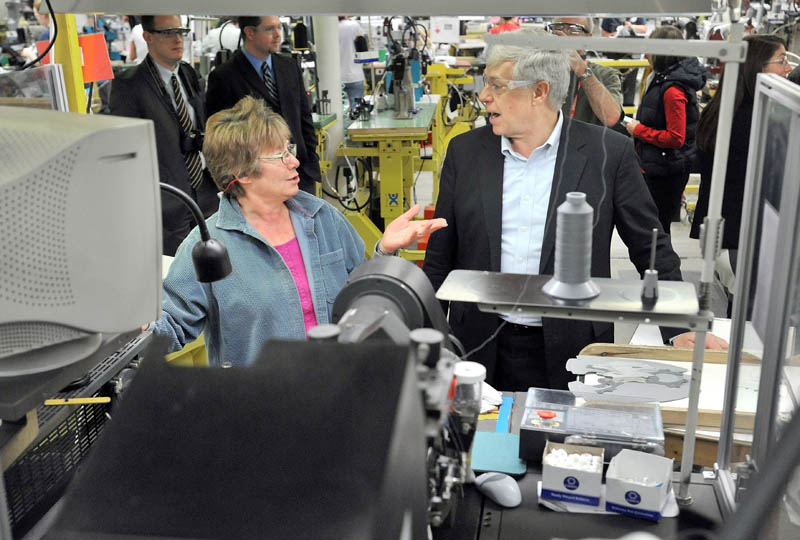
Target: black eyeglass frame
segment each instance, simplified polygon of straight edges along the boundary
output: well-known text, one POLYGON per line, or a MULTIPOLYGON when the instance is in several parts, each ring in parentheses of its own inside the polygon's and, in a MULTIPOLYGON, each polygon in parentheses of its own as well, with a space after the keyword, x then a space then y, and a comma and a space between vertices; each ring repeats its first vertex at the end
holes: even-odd
POLYGON ((589 35, 590 33, 586 27, 580 24, 576 23, 558 22, 548 23, 546 27, 547 31, 551 33, 555 33, 561 31, 569 35, 571 33, 565 31, 565 29, 579 29, 585 35, 589 35))
POLYGON ((181 37, 185 37, 187 35, 191 32, 191 28, 181 27, 174 27, 170 28, 145 30, 152 34, 156 34, 161 35, 165 37, 172 37, 180 35, 181 37))

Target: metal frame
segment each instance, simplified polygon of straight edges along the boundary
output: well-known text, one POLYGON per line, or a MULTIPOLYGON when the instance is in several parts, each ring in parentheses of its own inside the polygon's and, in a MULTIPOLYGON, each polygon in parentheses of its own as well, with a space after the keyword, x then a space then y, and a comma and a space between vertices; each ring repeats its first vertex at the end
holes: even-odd
MULTIPOLYGON (((726 59, 727 79, 732 82, 723 86, 714 158, 709 206, 704 236, 701 245, 704 261, 698 295, 700 316, 708 313, 710 305, 710 290, 714 275, 714 268, 721 222, 721 211, 733 114, 734 97, 736 92, 739 64, 745 61, 747 46, 742 41, 744 27, 738 20, 738 0, 733 0, 735 6, 731 8, 732 23, 728 41, 699 41, 666 43, 667 40, 618 40, 610 38, 575 38, 548 36, 531 37, 513 33, 487 37, 487 43, 499 43, 544 48, 568 49, 572 48, 635 53, 652 52, 682 56, 694 56, 701 50, 705 56, 726 59)), ((694 455, 695 438, 700 386, 702 376, 706 331, 701 328, 696 331, 696 343, 694 349, 687 421, 681 464, 681 480, 677 496, 679 503, 686 505, 691 504, 692 499, 688 492, 694 455)))
MULTIPOLYGON (((775 413, 785 351, 785 333, 788 303, 794 296, 790 279, 794 271, 795 251, 777 253, 775 278, 770 293, 770 303, 782 309, 770 313, 767 326, 769 333, 765 340, 756 416, 760 421, 756 424, 753 435, 752 464, 756 469, 775 444, 776 424, 775 413)), ((762 190, 761 173, 764 161, 764 147, 768 142, 762 132, 765 123, 758 121, 752 130, 749 145, 751 149, 747 168, 742 220, 738 262, 736 272, 737 278, 734 300, 729 356, 735 360, 741 357, 753 269, 754 246, 756 241, 757 219, 762 190)), ((739 361, 728 362, 723 414, 719 440, 716 489, 724 511, 728 516, 734 511, 739 489, 735 472, 730 470, 739 375, 739 361)), ((798 249, 792 238, 798 226, 798 210, 800 195, 795 181, 789 176, 798 169, 800 158, 796 153, 789 152, 783 180, 781 212, 778 245, 788 245, 798 249)), ((775 89, 783 86, 793 90, 792 83, 773 75, 759 75, 754 106, 754 118, 761 120, 767 113, 767 106, 772 100, 800 111, 800 98, 778 93, 775 89)), ((800 120, 794 116, 787 148, 797 148, 800 144, 800 120)))
MULTIPOLYGON (((800 189, 795 176, 800 165, 800 156, 791 149, 800 147, 800 96, 796 95, 796 87, 792 83, 774 76, 759 75, 755 99, 754 118, 763 119, 769 102, 775 102, 793 109, 781 192, 780 217, 777 245, 789 248, 777 250, 769 299, 771 307, 767 321, 756 415, 761 419, 755 426, 753 437, 753 460, 756 466, 768 455, 776 440, 776 413, 779 387, 781 383, 786 344, 786 329, 797 284, 790 281, 796 270, 798 244, 795 239, 800 219, 800 189), (779 93, 776 89, 782 86, 795 92, 794 96, 779 93)), ((754 241, 756 225, 750 221, 757 218, 762 192, 761 172, 764 159, 764 152, 756 152, 756 159, 749 164, 747 182, 750 188, 745 215, 749 219, 741 225, 748 231, 747 240, 754 241)), ((737 283, 736 295, 741 301, 737 307, 739 311, 743 311, 748 295, 743 283, 737 283)), ((755 137, 765 144, 764 121, 758 123, 752 134, 751 143, 755 137)), ((739 321, 735 330, 743 331, 743 316, 739 321)), ((755 242, 748 242, 748 256, 753 246, 755 242)))
MULTIPOLYGON (((575 47, 572 40, 577 40, 582 47, 603 51, 628 52, 665 52, 677 54, 680 49, 687 55, 702 55, 726 60, 729 83, 723 88, 708 218, 707 234, 704 243, 704 266, 701 278, 700 303, 701 311, 707 306, 710 286, 713 276, 713 265, 724 185, 738 63, 743 61, 745 48, 741 43, 742 25, 737 23, 740 0, 731 0, 732 28, 729 42, 713 42, 691 41, 684 50, 683 44, 670 43, 668 48, 654 40, 613 40, 606 38, 557 38, 542 38, 541 45, 550 44, 559 48, 575 47)), ((711 13, 711 0, 705 0, 699 7, 696 0, 670 0, 668 7, 660 0, 571 0, 559 6, 547 0, 504 0, 501 4, 492 6, 493 13, 499 15, 513 15, 526 12, 535 12, 543 16, 578 15, 589 13, 595 15, 616 15, 657 16, 687 14, 711 13)), ((168 3, 157 0, 140 0, 134 3, 129 0, 74 0, 56 5, 58 12, 128 12, 132 9, 139 13, 166 14, 182 11, 199 13, 220 14, 220 10, 257 15, 263 14, 265 7, 251 0, 231 0, 223 6, 214 0, 179 1, 168 3)), ((366 14, 378 12, 394 13, 397 8, 394 2, 374 0, 368 4, 354 0, 314 1, 298 6, 295 0, 277 0, 268 6, 268 10, 274 13, 313 14, 366 14)), ((457 4, 435 5, 428 0, 410 0, 403 5, 405 11, 419 15, 442 15, 457 12, 461 15, 486 14, 486 3, 479 0, 465 0, 457 4)), ((701 331, 697 336, 692 373, 692 386, 698 389, 702 370, 702 354, 705 332, 701 331)), ((694 447, 694 433, 687 428, 684 449, 684 462, 689 461, 690 470, 694 447)), ((690 416, 696 420, 697 400, 694 392, 690 398, 690 416)), ((681 494, 687 495, 684 486, 685 471, 681 471, 681 494)), ((2 529, 4 514, 0 519, 0 539, 7 536, 2 529)))
MULTIPOLYGON (((298 15, 335 15, 342 14, 357 15, 396 14, 398 9, 398 3, 391 0, 374 0, 367 2, 356 0, 309 0, 300 4, 295 0, 275 0, 266 5, 252 0, 229 0, 223 3, 216 0, 182 0, 171 2, 156 0, 73 0, 69 2, 56 2, 54 6, 55 11, 74 13, 90 13, 94 12, 148 14, 172 14, 179 12, 218 15, 234 13, 242 15, 263 15, 271 13, 298 15)), ((712 0, 571 0, 561 3, 544 0, 505 0, 498 4, 490 5, 482 0, 462 0, 456 3, 434 2, 427 0, 406 0, 401 7, 404 13, 420 16, 431 15, 485 15, 489 10, 494 15, 514 16, 523 13, 535 13, 541 16, 561 16, 591 14, 598 16, 612 15, 640 16, 695 15, 712 13, 712 0)))

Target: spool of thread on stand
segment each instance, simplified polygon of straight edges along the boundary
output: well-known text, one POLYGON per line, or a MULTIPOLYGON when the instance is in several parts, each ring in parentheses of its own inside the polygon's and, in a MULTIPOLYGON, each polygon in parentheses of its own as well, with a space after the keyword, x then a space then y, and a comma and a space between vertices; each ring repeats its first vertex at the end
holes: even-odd
POLYGON ((566 194, 566 200, 557 208, 557 220, 555 254, 555 275, 541 290, 554 298, 564 300, 587 300, 595 297, 601 292, 591 279, 591 265, 593 209, 586 201, 586 194, 579 192, 571 192, 566 194))

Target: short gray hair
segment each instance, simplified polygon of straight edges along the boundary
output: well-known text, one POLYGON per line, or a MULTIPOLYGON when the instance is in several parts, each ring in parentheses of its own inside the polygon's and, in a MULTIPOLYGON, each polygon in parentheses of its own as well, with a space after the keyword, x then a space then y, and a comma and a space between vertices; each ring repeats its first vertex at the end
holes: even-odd
MULTIPOLYGON (((489 48, 487 55, 487 66, 491 66, 506 62, 514 62, 512 75, 515 80, 544 81, 549 83, 550 89, 548 96, 548 102, 553 110, 559 110, 565 99, 569 88, 570 76, 569 58, 565 50, 546 50, 514 45, 493 44, 489 48)), ((505 35, 533 38, 551 35, 539 29, 524 28, 510 33, 505 35)))

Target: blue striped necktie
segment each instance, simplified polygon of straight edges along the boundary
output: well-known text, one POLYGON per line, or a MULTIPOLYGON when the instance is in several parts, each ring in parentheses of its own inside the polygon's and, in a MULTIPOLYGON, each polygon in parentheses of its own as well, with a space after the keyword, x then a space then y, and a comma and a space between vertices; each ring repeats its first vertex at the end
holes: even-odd
POLYGON ((275 112, 280 113, 280 104, 278 96, 277 87, 274 79, 270 71, 270 69, 266 61, 261 65, 261 70, 264 78, 264 82, 267 90, 268 104, 275 112))

